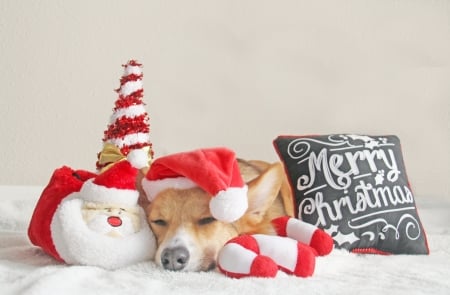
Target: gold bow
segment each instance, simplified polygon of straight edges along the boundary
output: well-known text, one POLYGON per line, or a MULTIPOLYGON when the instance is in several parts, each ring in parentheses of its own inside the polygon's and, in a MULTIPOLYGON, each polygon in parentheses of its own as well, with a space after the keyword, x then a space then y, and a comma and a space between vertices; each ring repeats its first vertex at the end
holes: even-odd
MULTIPOLYGON (((97 165, 99 168, 99 173, 102 173, 110 168, 116 163, 120 161, 127 160, 127 158, 120 150, 116 145, 109 143, 104 143, 102 151, 98 154, 98 158, 97 165)), ((147 146, 142 148, 143 150, 147 152, 149 161, 147 166, 150 166, 152 159, 152 153, 150 147, 151 146, 147 146)), ((147 168, 142 168, 145 169, 147 168)))

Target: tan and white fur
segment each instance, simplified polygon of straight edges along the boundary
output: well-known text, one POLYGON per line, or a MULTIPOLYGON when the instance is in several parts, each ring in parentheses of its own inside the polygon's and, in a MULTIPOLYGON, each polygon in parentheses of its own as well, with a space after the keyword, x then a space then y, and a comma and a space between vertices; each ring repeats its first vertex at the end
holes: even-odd
POLYGON ((292 195, 284 172, 281 163, 270 164, 262 161, 249 161, 239 160, 241 174, 248 187, 248 209, 242 217, 233 223, 219 221, 213 218, 209 209, 209 203, 211 196, 199 188, 181 189, 168 189, 161 191, 147 207, 147 214, 149 223, 157 239, 158 246, 155 258, 156 263, 166 269, 177 271, 207 271, 215 268, 218 252, 228 240, 241 234, 276 234, 270 221, 277 217, 285 215, 293 216, 293 208, 292 195))

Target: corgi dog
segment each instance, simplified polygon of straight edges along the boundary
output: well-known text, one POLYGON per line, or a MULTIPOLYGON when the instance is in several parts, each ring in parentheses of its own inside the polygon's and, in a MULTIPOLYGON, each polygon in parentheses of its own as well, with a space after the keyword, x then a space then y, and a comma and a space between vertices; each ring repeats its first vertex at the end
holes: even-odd
POLYGON ((281 163, 269 163, 261 161, 247 161, 238 159, 241 176, 248 187, 248 208, 243 216, 233 222, 225 222, 215 219, 210 212, 209 203, 211 196, 200 188, 177 189, 169 188, 159 192, 149 205, 141 204, 147 207, 146 211, 151 228, 156 237, 158 245, 154 261, 165 269, 175 271, 208 271, 216 268, 218 253, 228 240, 243 234, 262 234, 277 235, 276 230, 271 221, 277 217, 294 215, 293 198, 288 182, 281 163))

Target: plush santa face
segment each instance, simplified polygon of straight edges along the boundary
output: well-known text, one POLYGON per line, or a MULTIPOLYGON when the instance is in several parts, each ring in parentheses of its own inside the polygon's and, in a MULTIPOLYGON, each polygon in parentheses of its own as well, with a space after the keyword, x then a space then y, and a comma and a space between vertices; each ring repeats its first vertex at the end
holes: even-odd
POLYGON ((82 207, 82 215, 84 220, 89 228, 94 231, 112 237, 124 237, 136 233, 141 229, 140 222, 139 210, 137 206, 132 207, 111 203, 107 203, 85 202, 82 207))
POLYGON ((122 207, 112 204, 82 200, 80 192, 75 192, 64 199, 56 210, 51 222, 51 237, 56 250, 63 261, 69 264, 94 265, 110 269, 114 269, 152 258, 155 252, 156 246, 155 238, 146 221, 143 209, 137 206, 135 208, 128 204, 129 207, 122 207))

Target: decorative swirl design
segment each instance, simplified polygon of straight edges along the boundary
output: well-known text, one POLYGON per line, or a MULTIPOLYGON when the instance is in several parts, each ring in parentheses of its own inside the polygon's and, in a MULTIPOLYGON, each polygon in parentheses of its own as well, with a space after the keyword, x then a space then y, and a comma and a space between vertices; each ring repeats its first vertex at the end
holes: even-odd
POLYGON ((295 160, 297 159, 301 159, 306 155, 309 153, 310 148, 310 144, 307 142, 303 140, 298 139, 291 142, 290 142, 287 148, 287 152, 290 157, 295 160))
POLYGON ((312 198, 306 198, 299 204, 299 208, 298 212, 301 212, 301 214, 311 215, 311 214, 315 213, 316 209, 316 203, 314 199, 312 198))
MULTIPOLYGON (((302 215, 312 215, 316 212, 317 208, 317 205, 316 201, 312 198, 305 198, 305 199, 301 201, 298 207, 299 216, 297 217, 300 219, 302 219, 302 215)), ((318 219, 314 225, 317 226, 320 224, 320 219, 318 219)))
MULTIPOLYGON (((348 222, 349 228, 354 229, 362 229, 374 224, 380 223, 384 225, 378 235, 381 240, 387 239, 385 234, 390 230, 393 230, 395 234, 395 239, 398 240, 400 239, 402 235, 400 229, 401 225, 405 222, 407 223, 404 227, 404 235, 410 240, 417 240, 420 236, 421 232, 420 228, 419 223, 415 217, 410 214, 403 214, 396 225, 391 224, 383 218, 378 218, 374 219, 362 224, 358 225, 353 225, 350 223, 354 220, 348 222)), ((368 236, 370 241, 374 240, 377 233, 373 231, 367 230, 360 235, 363 236, 368 236)))
POLYGON ((352 183, 352 178, 348 175, 344 175, 337 177, 336 181, 338 186, 335 188, 343 190, 349 188, 352 183))
POLYGON ((311 148, 311 143, 316 143, 331 147, 340 147, 344 146, 349 147, 359 147, 354 145, 349 142, 349 138, 345 135, 328 135, 328 141, 325 141, 313 138, 301 138, 294 140, 290 142, 287 148, 287 152, 290 158, 295 160, 299 160, 299 163, 308 154, 311 148))
POLYGON ((404 220, 406 220, 408 218, 410 219, 407 223, 405 227, 405 232, 407 236, 410 240, 417 240, 420 236, 421 232, 419 223, 413 216, 409 214, 406 214, 402 216, 402 217, 399 221, 398 227, 404 220), (414 235, 414 231, 418 232, 416 233, 418 234, 414 235))
POLYGON ((301 187, 301 188, 305 187, 309 187, 309 186, 311 183, 311 177, 310 179, 309 175, 305 174, 305 175, 300 176, 297 181, 297 188, 301 187))

